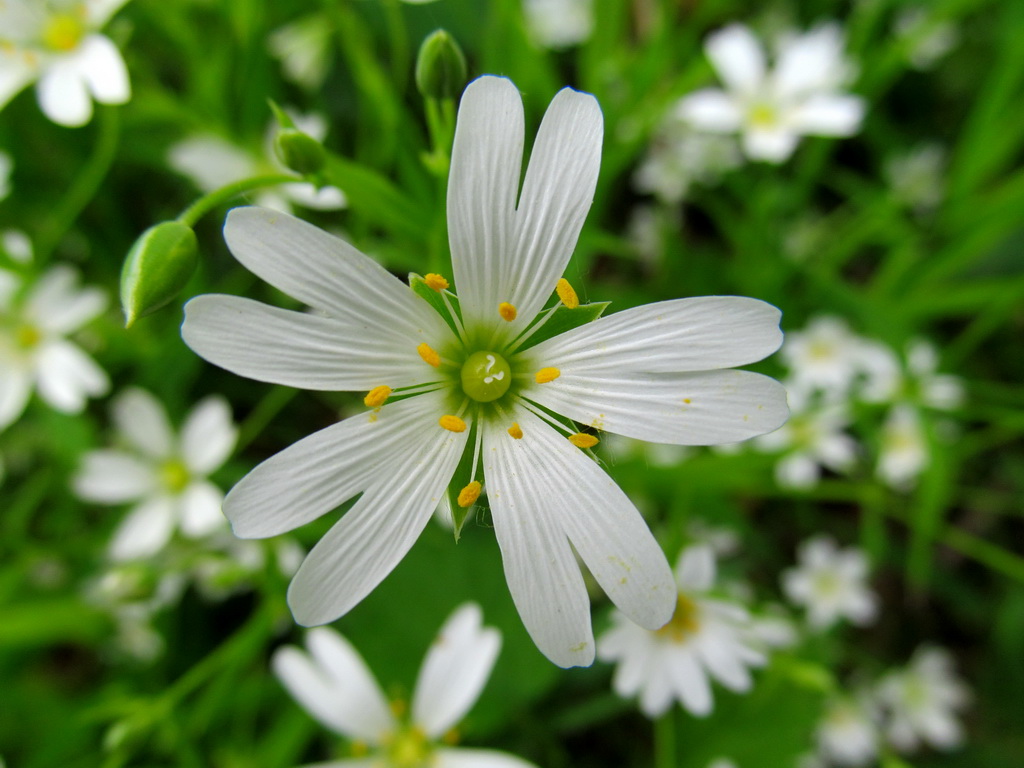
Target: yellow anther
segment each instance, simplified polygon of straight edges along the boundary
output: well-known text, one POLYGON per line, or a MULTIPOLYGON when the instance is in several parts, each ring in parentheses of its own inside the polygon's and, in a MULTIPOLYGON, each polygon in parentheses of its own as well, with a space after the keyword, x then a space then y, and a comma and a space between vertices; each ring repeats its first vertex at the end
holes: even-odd
POLYGON ((548 383, 560 377, 561 374, 559 369, 554 367, 545 367, 538 371, 535 376, 535 381, 539 384, 548 383))
POLYGON ((434 273, 429 273, 423 278, 428 287, 437 292, 448 289, 449 283, 442 275, 434 273))
POLYGON ((374 408, 379 408, 386 402, 392 393, 392 389, 385 385, 374 387, 364 398, 364 403, 367 407, 374 408))
POLYGON ((466 423, 459 417, 452 415, 443 415, 439 420, 440 426, 449 431, 459 433, 464 432, 467 427, 466 423))
POLYGON ((473 505, 480 496, 482 487, 480 482, 476 481, 472 481, 461 490, 458 496, 457 502, 460 507, 467 508, 473 505))
POLYGON ((572 444, 580 448, 590 448, 598 444, 599 442, 598 438, 590 434, 582 433, 576 433, 569 436, 568 439, 572 444))
POLYGON ((560 278, 556 285, 556 293, 563 304, 570 309, 576 309, 579 305, 579 301, 578 296, 569 282, 564 278, 560 278))
POLYGON ((511 427, 507 431, 510 436, 518 440, 523 438, 523 432, 521 428, 517 423, 513 423, 511 427))
POLYGON ((511 322, 517 318, 517 312, 515 306, 508 302, 503 302, 499 304, 498 310, 500 315, 506 322, 511 322))
POLYGON ((423 360, 430 365, 435 368, 440 366, 441 360, 437 352, 426 343, 422 343, 417 346, 417 351, 423 360))

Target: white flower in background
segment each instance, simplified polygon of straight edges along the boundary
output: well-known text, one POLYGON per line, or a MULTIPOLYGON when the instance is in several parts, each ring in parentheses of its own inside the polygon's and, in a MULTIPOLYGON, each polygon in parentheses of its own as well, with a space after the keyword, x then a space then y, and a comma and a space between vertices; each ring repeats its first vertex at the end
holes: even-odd
POLYGON ((115 564, 97 580, 86 585, 85 599, 112 617, 115 626, 114 645, 120 651, 142 661, 152 661, 164 651, 164 638, 152 625, 155 617, 166 608, 178 603, 187 585, 182 573, 154 566, 149 562, 115 564))
POLYGON ((811 320, 803 330, 788 332, 779 354, 790 370, 789 391, 800 390, 807 392, 820 391, 828 398, 839 399, 847 394, 861 369, 861 339, 851 331, 844 319, 831 316, 820 316, 811 320))
POLYGON ((926 6, 911 8, 904 8, 897 16, 894 25, 894 34, 904 42, 907 60, 913 68, 924 71, 932 68, 960 42, 960 33, 955 24, 950 21, 933 18, 926 6))
POLYGON ((713 709, 713 700, 709 677, 731 690, 742 693, 753 687, 749 668, 764 665, 766 656, 752 645, 749 634, 752 619, 742 606, 710 596, 715 580, 715 557, 711 547, 700 545, 685 549, 677 562, 675 573, 679 592, 676 610, 671 621, 659 630, 650 631, 638 626, 616 610, 612 615, 613 626, 598 640, 598 656, 602 661, 617 662, 612 687, 622 697, 639 696, 640 710, 653 719, 666 712, 676 699, 695 716, 707 716, 713 709))
POLYGON ((590 37, 594 23, 593 0, 523 0, 523 7, 528 28, 531 35, 538 44, 546 48, 557 49, 567 48, 584 42, 590 37))
POLYGON ((603 437, 601 442, 608 456, 615 461, 640 460, 652 467, 675 467, 690 455, 691 449, 685 446, 651 443, 619 435, 609 435, 603 437))
POLYGON ((130 99, 130 87, 127 70, 120 53, 112 42, 98 31, 127 0, 4 0, 0 5, 0 109, 25 87, 35 80, 40 109, 54 122, 71 127, 85 125, 92 117, 92 101, 108 104, 123 104, 130 99))
POLYGON ((274 31, 269 37, 267 43, 271 54, 281 62, 282 70, 286 78, 311 92, 318 91, 325 81, 331 61, 331 43, 335 30, 327 14, 314 13, 301 18, 274 31))
POLYGON ((825 705, 825 712, 816 729, 816 738, 820 753, 832 764, 843 766, 862 766, 874 762, 878 755, 880 735, 877 723, 878 717, 877 709, 867 696, 854 696, 838 695, 830 698, 825 705))
POLYGON ((161 550, 170 540, 176 527, 188 538, 204 538, 225 525, 221 510, 224 493, 206 478, 227 460, 235 445, 237 434, 228 403, 220 396, 207 397, 195 406, 184 421, 180 435, 174 433, 162 404, 152 395, 141 389, 131 388, 120 393, 112 404, 111 416, 127 450, 110 449, 91 451, 84 455, 81 466, 73 481, 74 492, 83 499, 104 504, 136 503, 116 531, 110 547, 110 556, 116 560, 145 558, 161 550))
POLYGON ((398 719, 392 710, 404 709, 404 702, 392 708, 361 656, 342 635, 329 628, 315 628, 306 634, 307 652, 291 645, 277 649, 272 659, 273 670, 295 700, 326 728, 371 749, 372 757, 321 763, 321 768, 368 768, 372 766, 430 766, 436 768, 532 768, 532 764, 511 755, 490 750, 449 747, 441 743, 479 698, 500 650, 501 636, 495 628, 483 627, 480 607, 470 602, 457 609, 444 624, 420 668, 407 718, 398 719))
POLYGON ((10 176, 13 169, 13 164, 9 156, 0 150, 0 202, 10 194, 10 176))
POLYGON ((710 186, 716 184, 724 173, 738 167, 742 160, 738 145, 732 137, 695 131, 677 118, 670 115, 656 131, 645 157, 634 173, 633 184, 638 191, 653 194, 665 204, 677 204, 685 198, 692 184, 697 183, 710 186))
POLYGON ((707 768, 738 768, 737 764, 730 759, 726 758, 718 758, 713 760, 708 764, 707 768))
POLYGON ((764 48, 748 27, 740 24, 733 24, 710 35, 705 44, 705 52, 727 89, 703 89, 684 97, 678 104, 677 115, 697 129, 717 133, 740 133, 745 154, 751 159, 778 163, 787 160, 803 135, 846 137, 858 132, 865 110, 864 99, 839 92, 851 76, 851 66, 844 60, 842 30, 837 24, 824 24, 802 35, 793 35, 781 44, 773 69, 768 70, 764 48))
POLYGON ((909 403, 938 410, 950 410, 959 406, 965 397, 961 380, 956 376, 937 373, 939 363, 938 352, 932 343, 923 339, 913 339, 906 347, 905 364, 901 363, 895 352, 882 343, 865 341, 863 345, 864 352, 872 357, 872 362, 863 361, 862 365, 867 376, 860 393, 863 399, 870 402, 909 403))
POLYGON ((363 494, 308 555, 289 587, 289 603, 299 624, 329 623, 354 607, 390 572, 413 544, 447 491, 468 512, 485 492, 512 596, 528 630, 542 652, 563 667, 592 663, 594 651, 588 597, 575 552, 616 605, 638 623, 653 629, 667 622, 675 602, 670 567, 635 506, 585 451, 599 440, 568 421, 658 443, 697 444, 737 441, 776 428, 787 416, 781 384, 759 374, 725 369, 760 359, 779 345, 778 310, 758 300, 734 297, 685 298, 627 310, 582 325, 535 344, 530 337, 556 313, 566 319, 579 302, 563 275, 596 189, 602 137, 602 115, 594 97, 565 88, 556 96, 541 125, 519 195, 524 129, 523 103, 514 85, 504 78, 482 77, 469 85, 460 104, 448 188, 448 223, 460 312, 454 315, 447 281, 435 274, 419 280, 420 294, 346 243, 292 217, 256 208, 230 212, 224 234, 235 257, 264 280, 316 310, 316 314, 283 310, 237 296, 199 296, 188 303, 182 334, 188 346, 213 363, 250 378, 316 390, 366 391, 366 411, 308 437, 258 466, 229 493, 224 509, 238 537, 259 539, 291 530, 363 494), (555 291, 562 300, 543 310, 555 291))
POLYGON ((838 549, 834 541, 826 536, 818 536, 801 543, 798 552, 798 567, 783 572, 782 585, 787 597, 795 604, 806 608, 809 626, 820 630, 826 629, 844 618, 857 625, 867 625, 875 619, 877 612, 877 598, 867 585, 869 565, 863 552, 855 548, 838 549))
POLYGON ((946 183, 945 176, 947 157, 945 149, 939 144, 932 143, 923 145, 903 154, 891 156, 886 162, 884 168, 885 176, 895 198, 919 214, 925 213, 938 207, 944 198, 946 183))
POLYGON ((877 476, 885 483, 896 490, 906 491, 913 487, 921 473, 925 470, 930 461, 930 448, 919 413, 914 407, 904 404, 899 404, 890 409, 881 431, 879 451, 876 469, 877 476))
POLYGON ((889 673, 878 684, 877 695, 887 714, 886 736, 892 745, 902 751, 912 751, 922 743, 938 749, 952 749, 963 742, 963 730, 958 718, 958 712, 966 707, 970 700, 970 690, 955 673, 953 658, 946 650, 934 647, 921 647, 916 651, 906 669, 889 673))
MULTIPOLYGON (((272 148, 273 137, 278 129, 276 121, 268 128, 265 154, 261 156, 240 147, 225 139, 212 135, 193 136, 174 145, 168 154, 168 164, 177 172, 187 177, 203 192, 210 192, 236 181, 266 174, 288 173, 274 156, 272 148)), ((311 183, 299 181, 278 185, 254 194, 254 200, 259 206, 290 213, 294 204, 316 210, 337 210, 345 207, 347 202, 342 191, 334 186, 317 187, 311 183)), ((328 126, 324 117, 318 114, 299 115, 290 114, 297 128, 317 141, 321 141, 326 137, 328 126)))
POLYGON ((632 210, 627 227, 626 236, 633 251, 641 264, 649 271, 658 270, 666 255, 666 242, 670 239, 678 237, 677 233, 681 230, 681 221, 680 212, 676 209, 670 209, 656 205, 638 205, 632 210))
POLYGON ((98 288, 78 288, 79 272, 67 266, 58 266, 49 270, 26 289, 22 277, 0 268, 0 430, 21 416, 34 387, 43 400, 57 410, 70 413, 81 412, 88 398, 106 394, 110 383, 105 372, 77 346, 65 338, 102 313, 107 304, 107 296, 98 288))
POLYGON ((734 554, 739 550, 741 543, 741 538, 738 532, 733 528, 725 526, 718 526, 712 525, 700 518, 692 518, 687 522, 686 529, 687 536, 694 543, 710 546, 717 558, 734 554))
POLYGON ((8 229, 0 232, 0 250, 15 263, 23 265, 29 264, 33 259, 33 249, 32 242, 25 233, 19 230, 8 229))

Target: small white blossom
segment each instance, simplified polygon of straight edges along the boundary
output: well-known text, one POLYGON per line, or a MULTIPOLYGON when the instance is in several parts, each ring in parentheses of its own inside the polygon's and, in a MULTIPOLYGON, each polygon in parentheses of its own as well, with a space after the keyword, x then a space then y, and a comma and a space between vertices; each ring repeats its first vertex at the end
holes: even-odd
POLYGON ((37 94, 41 110, 54 122, 71 127, 85 125, 93 115, 92 100, 107 104, 123 104, 131 98, 128 74, 120 53, 114 44, 98 31, 127 0, 4 0, 0 5, 0 109, 31 82, 37 81, 37 94))
POLYGON ((839 92, 852 73, 843 56, 843 39, 840 27, 835 24, 824 24, 802 35, 792 35, 782 42, 773 69, 768 70, 764 48, 750 29, 741 24, 733 24, 708 36, 704 50, 727 89, 704 89, 684 97, 678 105, 677 114, 697 129, 711 132, 741 134, 744 152, 751 159, 779 163, 788 159, 803 135, 846 137, 855 134, 859 128, 865 111, 864 99, 839 92))
POLYGON ((877 612, 877 598, 867 585, 868 561, 863 552, 856 548, 838 549, 834 541, 824 535, 802 542, 798 551, 798 566, 783 573, 783 588, 788 598, 795 604, 806 607, 809 626, 820 630, 828 628, 844 617, 856 625, 867 625, 875 619, 877 612))
POLYGON ((617 662, 613 680, 613 688, 622 698, 638 695, 640 710, 650 718, 661 716, 676 699, 693 715, 706 716, 713 710, 710 677, 734 692, 749 691, 753 683, 749 668, 763 665, 766 660, 764 653, 755 647, 750 636, 751 617, 742 606, 710 596, 715 580, 715 555, 709 546, 699 545, 684 550, 677 563, 675 574, 679 592, 675 614, 669 623, 654 632, 641 628, 617 611, 612 614, 613 626, 599 638, 598 655, 601 660, 617 662))
POLYGON ((885 176, 895 198, 900 202, 917 213, 922 214, 937 208, 942 201, 945 194, 945 172, 947 159, 945 150, 941 145, 932 143, 923 145, 903 154, 893 156, 886 160, 884 170, 885 176))
POLYGON ((963 730, 957 715, 970 701, 970 690, 955 673, 953 659, 947 650, 934 647, 921 647, 916 651, 906 669, 889 673, 879 682, 877 695, 887 714, 886 736, 893 746, 902 751, 913 751, 922 743, 940 749, 952 749, 963 742, 963 730))
POLYGON ((272 55, 280 61, 285 77, 309 91, 317 91, 323 84, 330 66, 331 44, 335 31, 328 16, 320 13, 305 16, 274 31, 268 38, 268 47, 272 55))
POLYGON ((107 303, 107 296, 98 288, 78 288, 79 272, 67 266, 58 266, 49 270, 25 290, 23 277, 0 268, 0 430, 12 423, 21 415, 34 388, 52 408, 74 414, 82 410, 88 398, 105 394, 110 386, 105 372, 77 346, 65 338, 103 312, 107 303))
POLYGON ((594 25, 593 10, 593 0, 523 0, 523 8, 529 32, 539 45, 553 49, 563 49, 585 42, 590 36, 594 25))
POLYGON ((854 696, 839 695, 831 697, 825 704, 825 712, 816 729, 816 738, 821 755, 831 764, 843 766, 863 766, 873 762, 878 756, 880 735, 877 723, 878 716, 877 709, 867 697, 862 695, 854 696))
POLYGON ((926 6, 902 9, 894 22, 894 33, 904 42, 907 59, 912 67, 922 71, 931 69, 960 42, 960 33, 954 22, 933 18, 926 6))
POLYGON ((810 321, 803 330, 790 331, 786 335, 780 354, 790 371, 788 391, 792 392, 798 389, 808 393, 816 391, 821 392, 828 398, 837 400, 846 397, 863 366, 861 339, 851 331, 844 319, 831 316, 819 316, 810 321))
POLYGON ((891 408, 882 429, 876 471, 879 478, 888 485, 896 490, 905 491, 913 487, 921 473, 926 469, 930 461, 930 448, 919 413, 913 406, 900 404, 891 408))
POLYGON ((733 137, 697 132, 674 116, 670 116, 656 131, 646 155, 634 173, 633 186, 640 192, 652 193, 665 204, 679 203, 685 198, 692 184, 715 185, 724 173, 739 166, 742 158, 737 143, 733 137))
POLYGON ((20 230, 9 229, 0 232, 0 250, 16 264, 27 265, 32 261, 34 256, 32 243, 28 236, 20 230))
POLYGON ((275 673, 294 699, 325 727, 371 749, 371 758, 326 764, 334 766, 431 766, 438 768, 536 768, 530 763, 505 753, 490 750, 450 747, 440 741, 462 719, 481 694, 500 650, 501 638, 497 629, 483 626, 480 606, 470 603, 459 607, 447 620, 421 666, 407 717, 399 719, 393 712, 405 706, 392 707, 360 655, 345 638, 330 628, 316 628, 306 634, 306 652, 292 645, 277 649, 271 662, 275 673))
POLYGON ((170 540, 176 527, 188 538, 203 538, 226 526, 220 511, 224 493, 206 478, 228 459, 238 437, 228 404, 221 396, 210 396, 196 405, 185 420, 180 435, 174 434, 161 403, 146 391, 132 388, 124 391, 112 403, 112 418, 127 450, 110 449, 87 452, 73 481, 74 492, 83 499, 104 504, 136 503, 116 531, 110 547, 110 555, 115 561, 148 557, 161 550, 170 540))

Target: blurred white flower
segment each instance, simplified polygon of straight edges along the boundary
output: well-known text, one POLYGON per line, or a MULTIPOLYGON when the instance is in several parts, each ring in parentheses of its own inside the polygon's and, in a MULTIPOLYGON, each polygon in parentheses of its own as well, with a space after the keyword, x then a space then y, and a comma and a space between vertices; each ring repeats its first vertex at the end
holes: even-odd
POLYGON ((953 657, 945 649, 924 646, 917 650, 906 668, 887 674, 878 684, 877 695, 887 714, 886 736, 893 746, 902 751, 912 751, 922 743, 940 749, 952 749, 963 742, 963 730, 958 718, 958 712, 966 707, 971 698, 968 686, 955 674, 953 657))
POLYGON ((727 90, 707 88, 686 96, 678 103, 677 114, 697 129, 713 133, 741 133, 744 152, 751 159, 779 163, 788 159, 803 135, 846 137, 858 132, 865 110, 865 100, 839 91, 851 77, 851 66, 844 60, 842 30, 837 24, 824 24, 802 35, 792 35, 782 42, 772 70, 767 69, 765 50, 750 29, 741 24, 733 24, 710 35, 705 44, 705 51, 727 90))
POLYGON ((932 210, 940 204, 945 194, 945 175, 947 156, 944 148, 940 144, 932 143, 922 145, 908 152, 888 158, 884 167, 885 176, 895 198, 900 202, 919 214, 932 210))
POLYGON ((716 758, 708 764, 707 768, 738 768, 737 764, 730 759, 726 758, 716 758))
POLYGON ((130 99, 130 87, 127 70, 120 53, 112 42, 98 31, 127 0, 4 0, 0 5, 0 109, 31 82, 37 81, 37 96, 42 111, 54 122, 71 127, 85 125, 93 115, 92 100, 107 104, 122 104, 130 99))
POLYGON ((798 550, 798 567, 783 572, 782 585, 787 596, 794 604, 806 607, 808 624, 815 629, 826 629, 844 617, 856 625, 867 625, 875 619, 877 612, 877 598, 867 585, 868 561, 863 552, 855 548, 840 550, 832 539, 826 536, 817 536, 802 543, 798 550))
POLYGON ((0 430, 21 416, 34 387, 49 405, 58 410, 71 413, 81 412, 88 398, 105 394, 110 386, 105 372, 77 346, 65 338, 102 313, 107 304, 107 296, 98 288, 78 288, 79 273, 71 267, 58 266, 51 269, 26 288, 20 275, 0 269, 0 430))
POLYGON ((110 548, 110 557, 117 560, 145 558, 161 550, 170 540, 176 527, 188 538, 203 538, 227 526, 221 511, 224 493, 206 478, 224 463, 234 449, 237 433, 226 399, 218 396, 207 397, 195 406, 186 418, 179 435, 174 433, 162 404, 151 393, 131 387, 119 394, 112 404, 112 419, 127 450, 108 449, 91 451, 85 454, 73 482, 74 491, 81 499, 106 504, 137 502, 115 532, 110 548))
MULTIPOLYGON (((187 177, 203 192, 210 192, 233 182, 265 174, 288 173, 273 155, 272 144, 278 126, 275 120, 268 128, 263 156, 252 153, 225 139, 212 135, 199 135, 188 138, 172 146, 168 155, 168 162, 172 169, 187 177)), ((334 186, 318 187, 311 183, 298 181, 274 186, 254 194, 254 201, 257 205, 288 213, 296 205, 316 210, 337 210, 345 207, 347 202, 342 191, 334 186)), ((300 115, 289 113, 297 128, 319 142, 327 136, 328 124, 321 114, 300 115)))
POLYGON ((567 48, 587 41, 592 31, 594 22, 593 13, 593 0, 523 0, 523 7, 528 28, 531 35, 538 44, 546 48, 557 49, 567 48))
POLYGON ((326 728, 371 749, 373 757, 328 763, 335 768, 365 766, 432 766, 436 768, 533 768, 531 763, 498 751, 450 747, 441 743, 479 698, 500 650, 501 636, 495 628, 483 627, 480 607, 470 602, 458 608, 445 622, 422 664, 414 690, 408 718, 399 719, 392 711, 404 709, 404 703, 392 708, 361 656, 342 635, 327 627, 310 630, 306 636, 307 652, 293 646, 284 646, 273 653, 272 669, 293 698, 326 728))
POLYGON ((838 400, 848 394, 856 377, 863 367, 861 339, 851 331, 845 320, 832 316, 818 316, 810 321, 804 329, 787 332, 780 354, 790 371, 786 390, 792 394, 795 390, 820 391, 828 398, 838 400))
POLYGON ((693 183, 712 185, 718 182, 722 174, 740 165, 742 160, 738 145, 733 137, 697 132, 671 114, 655 132, 646 155, 633 175, 633 184, 638 191, 653 194, 665 204, 676 204, 684 199, 693 183))
POLYGON ((816 738, 821 755, 827 759, 829 763, 844 766, 862 766, 873 762, 877 756, 880 736, 877 722, 878 716, 877 709, 866 695, 853 696, 839 695, 830 698, 825 705, 825 712, 816 729, 816 738))
POLYGON ((315 13, 303 17, 276 30, 269 37, 267 43, 271 54, 280 61, 285 77, 309 91, 318 91, 323 84, 329 68, 331 50, 330 43, 335 31, 327 14, 315 13))
POLYGON ((766 660, 764 653, 756 649, 749 636, 751 620, 747 610, 737 604, 712 597, 716 569, 714 553, 709 546, 700 545, 685 549, 677 562, 675 573, 679 594, 675 614, 668 624, 656 631, 644 630, 617 611, 612 614, 613 626, 598 639, 598 656, 602 661, 617 662, 612 685, 621 697, 638 695, 641 712, 652 718, 662 715, 676 699, 693 715, 706 716, 712 711, 713 702, 709 676, 731 690, 742 693, 753 687, 749 668, 763 665, 766 660))
POLYGON ((904 365, 890 348, 879 342, 864 342, 862 346, 863 353, 872 355, 872 363, 863 365, 867 376, 860 393, 865 401, 877 403, 906 403, 938 410, 950 410, 959 406, 965 397, 961 380, 956 376, 937 373, 939 358, 935 345, 925 339, 915 339, 907 344, 904 365))
POLYGON ((927 6, 902 9, 894 22, 894 34, 905 43, 907 60, 914 69, 927 70, 932 68, 960 42, 960 32, 953 22, 933 18, 927 6))
POLYGON ((29 264, 33 259, 33 249, 32 242, 25 233, 19 230, 10 229, 0 232, 0 250, 16 263, 24 265, 29 264))
POLYGON ((876 473, 881 480, 894 489, 904 491, 913 487, 918 477, 928 465, 930 460, 929 444, 921 420, 919 412, 912 406, 905 404, 899 404, 891 408, 881 431, 879 453, 876 469, 876 473))

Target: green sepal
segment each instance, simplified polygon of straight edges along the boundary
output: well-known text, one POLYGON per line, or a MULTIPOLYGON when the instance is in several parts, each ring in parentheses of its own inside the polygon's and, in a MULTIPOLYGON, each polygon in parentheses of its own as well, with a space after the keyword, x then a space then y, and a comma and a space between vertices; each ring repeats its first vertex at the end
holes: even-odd
POLYGON ((447 31, 439 28, 429 35, 423 42, 418 53, 415 69, 415 81, 419 91, 424 98, 443 99, 454 99, 461 93, 467 83, 467 65, 465 57, 459 45, 447 31))
MULTIPOLYGON (((476 503, 467 508, 459 506, 458 497, 462 489, 474 480, 472 473, 473 450, 464 450, 463 454, 446 491, 446 496, 451 514, 455 542, 459 541, 462 529, 469 516, 480 504, 476 503)), ((478 420, 473 421, 467 441, 467 447, 475 445, 476 432, 480 427, 478 420)))
MULTIPOLYGON (((419 296, 429 303, 445 321, 455 334, 459 336, 459 324, 453 316, 440 292, 436 291, 429 286, 423 277, 415 273, 410 273, 408 278, 411 289, 419 296)), ((461 322, 461 311, 458 299, 454 294, 448 294, 448 301, 461 322)))
MULTIPOLYGON (((600 317, 611 302, 594 302, 586 304, 581 304, 575 308, 571 309, 562 304, 558 305, 552 316, 517 348, 517 353, 563 333, 593 321, 600 317)), ((529 328, 524 332, 530 334, 529 328)))
POLYGON ((125 260, 122 270, 120 288, 121 302, 125 318, 125 327, 130 327, 138 318, 156 311, 171 302, 181 291, 194 272, 198 262, 198 246, 196 236, 190 227, 179 221, 166 221, 148 228, 134 243, 125 260))

